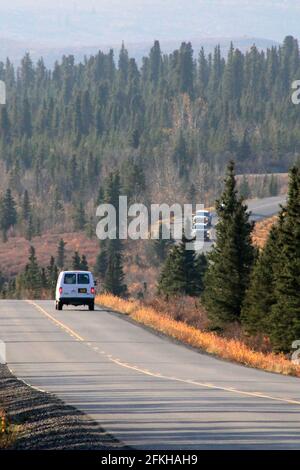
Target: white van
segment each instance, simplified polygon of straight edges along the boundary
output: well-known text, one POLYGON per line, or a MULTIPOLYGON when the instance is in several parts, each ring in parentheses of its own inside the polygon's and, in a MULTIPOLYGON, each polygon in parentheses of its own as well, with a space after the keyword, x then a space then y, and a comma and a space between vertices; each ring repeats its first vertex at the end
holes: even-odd
POLYGON ((95 282, 90 271, 62 271, 59 275, 56 287, 55 302, 55 308, 62 311, 63 305, 72 305, 76 306, 83 305, 88 305, 90 311, 94 311, 95 295, 95 282))

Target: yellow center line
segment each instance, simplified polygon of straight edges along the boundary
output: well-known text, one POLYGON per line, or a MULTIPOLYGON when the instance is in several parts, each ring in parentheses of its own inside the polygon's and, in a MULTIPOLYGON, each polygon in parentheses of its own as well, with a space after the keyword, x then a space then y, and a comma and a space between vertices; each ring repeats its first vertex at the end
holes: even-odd
POLYGON ((34 302, 30 300, 27 300, 28 303, 36 307, 36 308, 50 319, 64 330, 71 336, 72 336, 80 341, 84 342, 85 340, 78 334, 66 325, 55 318, 51 315, 44 309, 41 306, 34 302))
MULTIPOLYGON (((104 351, 101 351, 102 354, 105 354, 108 360, 122 367, 139 372, 145 375, 157 378, 184 383, 206 388, 228 392, 251 397, 261 398, 296 405, 300 405, 300 401, 290 399, 271 396, 260 392, 249 392, 222 386, 214 385, 214 384, 198 382, 191 379, 184 379, 163 375, 157 372, 152 372, 123 362, 119 359, 114 359, 111 355, 107 355, 104 351)), ((93 349, 86 340, 66 325, 55 318, 39 305, 31 300, 27 300, 28 303, 34 306, 42 313, 68 333, 69 335, 73 336, 80 341, 85 343, 90 349, 93 349)))

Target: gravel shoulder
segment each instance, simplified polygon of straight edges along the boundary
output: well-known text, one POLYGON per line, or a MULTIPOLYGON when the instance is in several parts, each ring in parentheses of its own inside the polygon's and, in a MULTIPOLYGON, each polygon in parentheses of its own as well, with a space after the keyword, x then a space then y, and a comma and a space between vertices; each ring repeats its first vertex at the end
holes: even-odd
POLYGON ((7 366, 0 365, 0 407, 4 408, 14 429, 16 429, 16 438, 11 448, 21 450, 123 450, 125 446, 106 433, 99 424, 86 415, 75 408, 67 405, 54 395, 34 389, 12 375, 7 366))

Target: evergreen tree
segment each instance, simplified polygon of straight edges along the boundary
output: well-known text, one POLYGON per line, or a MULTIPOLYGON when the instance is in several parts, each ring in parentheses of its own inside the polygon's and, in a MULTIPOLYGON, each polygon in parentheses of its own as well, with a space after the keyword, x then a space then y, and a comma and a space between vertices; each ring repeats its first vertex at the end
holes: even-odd
MULTIPOLYGON (((104 287, 106 291, 115 295, 124 296, 127 294, 127 287, 124 282, 124 278, 122 252, 123 248, 122 241, 119 237, 120 230, 118 216, 117 216, 116 225, 116 239, 107 239, 105 242, 105 261, 107 265, 104 278, 104 287)), ((104 194, 104 201, 113 205, 116 210, 116 214, 119 215, 119 197, 121 193, 121 188, 119 172, 115 172, 110 174, 106 182, 104 194)))
POLYGON ((48 287, 51 291, 52 296, 54 296, 55 292, 56 285, 58 276, 58 269, 55 263, 55 260, 53 256, 51 256, 49 264, 47 267, 47 275, 46 273, 47 279, 47 285, 48 287))
POLYGON ((32 245, 29 250, 29 256, 27 266, 26 264, 25 270, 21 277, 21 286, 27 290, 31 296, 35 298, 39 298, 43 282, 41 270, 38 264, 35 252, 35 249, 32 245))
POLYGON ((156 40, 153 47, 151 48, 150 53, 150 80, 156 85, 157 85, 160 77, 162 66, 162 62, 160 45, 159 41, 156 40))
POLYGON ((248 132, 247 129, 244 133, 244 135, 241 143, 238 150, 238 160, 242 162, 249 162, 251 159, 252 153, 251 146, 249 140, 248 132))
POLYGON ((57 250, 57 258, 56 263, 58 268, 63 269, 65 264, 65 260, 66 256, 65 251, 66 242, 62 239, 60 239, 57 250))
POLYGON ((143 169, 139 164, 135 163, 133 159, 129 158, 122 166, 122 172, 121 170, 122 178, 122 185, 123 193, 128 196, 129 202, 138 200, 140 202, 141 198, 144 196, 146 187, 145 175, 143 169))
POLYGON ((78 251, 75 251, 73 256, 72 259, 72 269, 75 270, 81 270, 81 259, 79 254, 78 251))
POLYGON ((96 206, 97 206, 101 205, 104 201, 104 188, 101 186, 98 191, 97 197, 96 200, 96 206))
POLYGON ((205 275, 207 268, 208 263, 207 262, 207 258, 205 254, 204 253, 200 253, 196 258, 195 263, 196 264, 197 278, 200 281, 197 285, 197 292, 201 295, 204 290, 204 281, 205 275))
POLYGON ((186 43, 185 42, 181 44, 179 55, 179 90, 183 93, 187 93, 191 96, 193 96, 194 87, 193 84, 194 69, 193 60, 193 51, 192 46, 190 42, 186 43))
POLYGON ((107 250, 105 241, 101 241, 100 244, 100 252, 97 256, 96 261, 94 268, 94 273, 98 276, 103 280, 104 279, 107 268, 107 250))
POLYGON ((32 136, 32 122, 31 111, 29 101, 27 97, 23 99, 23 104, 20 123, 20 130, 21 134, 29 138, 32 136))
POLYGON ((163 234, 165 230, 164 228, 164 224, 163 224, 160 219, 159 226, 159 230, 158 239, 154 239, 151 243, 153 252, 156 260, 157 260, 159 264, 165 261, 167 256, 170 249, 174 243, 174 241, 172 238, 168 239, 164 238, 163 234))
POLYGON ((80 263, 80 270, 87 271, 89 270, 89 268, 87 260, 85 255, 82 255, 80 263))
POLYGON ((216 201, 216 207, 218 218, 218 222, 216 228, 216 242, 211 252, 208 256, 208 267, 205 278, 205 290, 202 298, 210 319, 216 327, 223 327, 225 323, 233 321, 239 321, 244 295, 249 282, 249 278, 255 254, 254 249, 251 243, 251 234, 253 226, 249 221, 249 214, 246 206, 242 203, 242 199, 238 198, 234 170, 234 163, 230 162, 228 165, 227 175, 225 179, 225 188, 220 200, 216 201))
POLYGON ((300 169, 294 166, 290 171, 289 176, 289 182, 288 197, 286 206, 283 210, 283 222, 281 227, 280 240, 280 251, 278 254, 278 261, 275 266, 275 281, 274 290, 276 300, 271 309, 270 330, 270 336, 272 344, 275 350, 287 352, 291 351, 293 341, 300 338, 300 169))
POLYGON ((94 238, 95 236, 95 222, 93 217, 91 216, 85 226, 85 232, 87 236, 90 240, 94 238))
POLYGON ((75 208, 73 216, 74 228, 75 231, 79 231, 83 230, 86 224, 86 217, 83 203, 81 200, 78 205, 75 208))
POLYGON ((0 202, 0 225, 2 230, 3 236, 3 240, 6 241, 7 239, 7 231, 17 223, 17 218, 16 205, 12 195, 10 189, 8 188, 5 194, 2 198, 0 202))
POLYGON ((127 287, 124 281, 125 276, 123 270, 122 256, 120 243, 121 243, 119 239, 112 240, 107 240, 107 268, 105 272, 104 281, 104 290, 117 296, 127 296, 127 287))
POLYGON ((11 125, 6 107, 1 107, 0 114, 0 134, 3 139, 7 142, 11 141, 10 140, 11 129, 11 125))
POLYGON ((175 143, 175 146, 173 154, 173 160, 176 165, 177 170, 178 168, 179 175, 181 178, 187 176, 187 166, 189 159, 189 155, 187 143, 182 131, 180 131, 179 135, 175 143))
POLYGON ((42 267, 41 272, 41 286, 43 289, 47 289, 48 287, 48 281, 45 268, 42 267))
POLYGON ((31 241, 33 236, 34 236, 34 228, 33 219, 31 215, 30 215, 28 220, 26 221, 26 225, 25 236, 26 240, 31 241))
POLYGON ((28 221, 31 214, 31 206, 29 198, 29 195, 27 190, 25 190, 24 193, 22 204, 22 217, 24 221, 28 221))
POLYGON ((259 333, 267 335, 270 333, 271 321, 271 309, 276 300, 274 291, 275 283, 275 267, 278 262, 278 256, 281 250, 280 239, 280 235, 282 223, 282 215, 279 220, 272 228, 265 246, 258 256, 251 274, 249 285, 247 289, 242 309, 241 318, 244 328, 251 334, 255 334, 259 333))
POLYGON ((158 290, 159 294, 168 297, 172 295, 184 295, 195 296, 199 295, 202 289, 201 268, 200 270, 201 261, 197 259, 196 254, 194 250, 188 250, 186 246, 189 240, 183 232, 182 240, 179 245, 176 245, 170 250, 160 276, 158 286, 158 290))

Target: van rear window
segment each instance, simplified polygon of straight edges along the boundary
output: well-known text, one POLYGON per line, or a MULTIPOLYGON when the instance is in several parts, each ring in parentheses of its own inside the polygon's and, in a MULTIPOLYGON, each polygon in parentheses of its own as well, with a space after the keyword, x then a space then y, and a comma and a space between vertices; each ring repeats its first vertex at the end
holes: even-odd
POLYGON ((64 284, 68 284, 68 285, 72 284, 76 284, 76 274, 74 273, 67 273, 66 275, 65 273, 64 280, 64 284))
POLYGON ((78 274, 78 284, 89 284, 90 282, 89 274, 85 274, 81 273, 82 274, 78 274))

